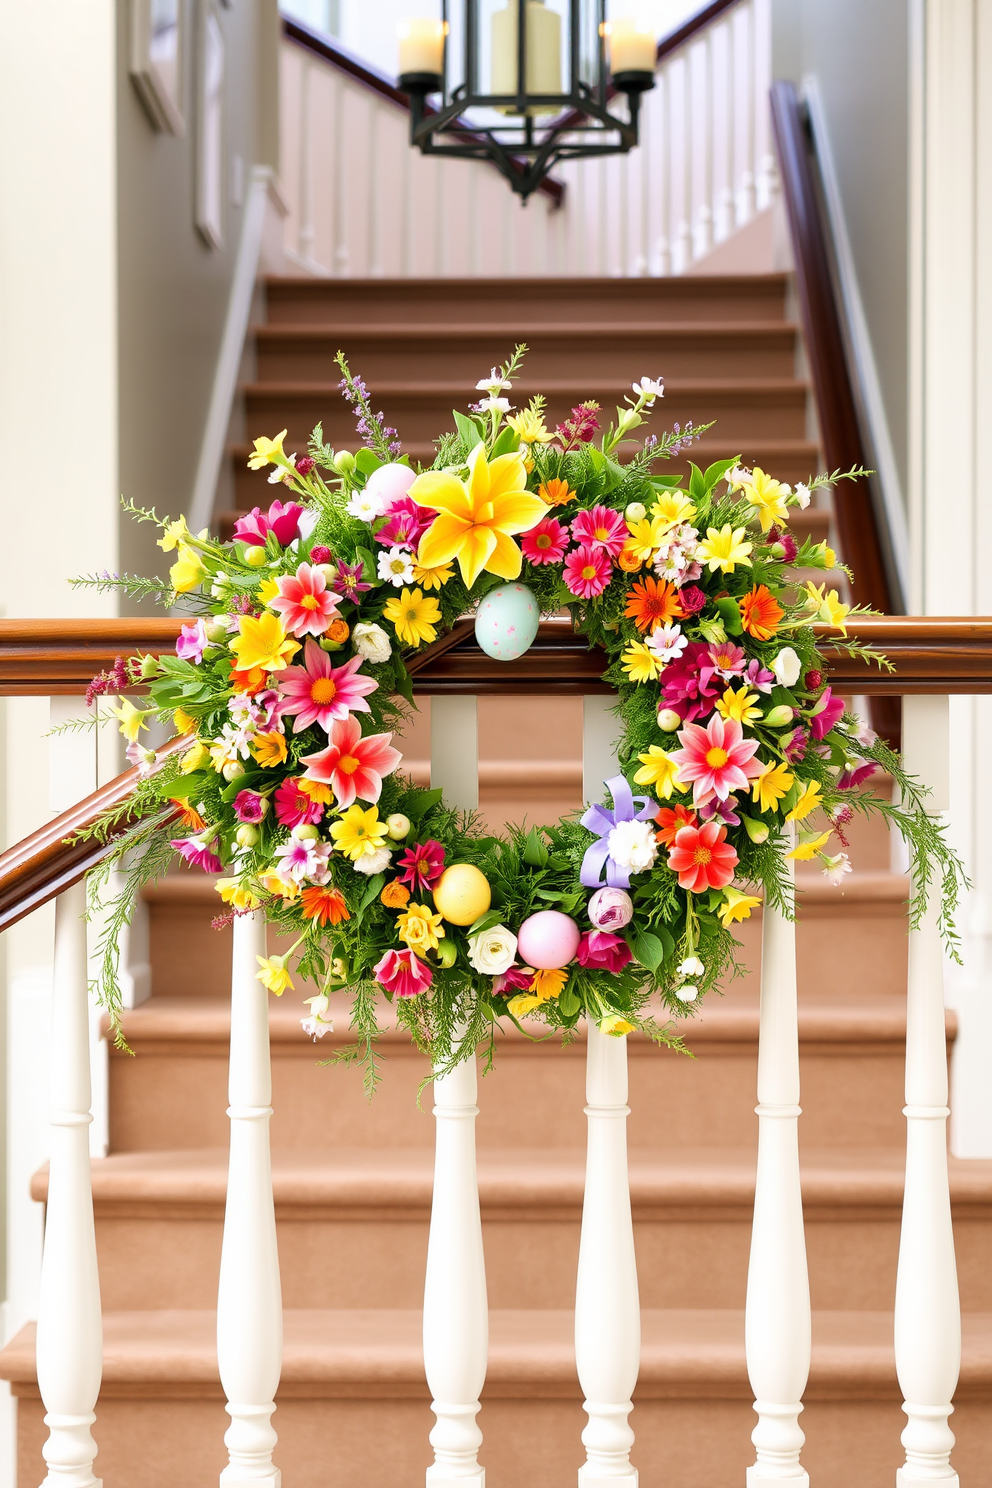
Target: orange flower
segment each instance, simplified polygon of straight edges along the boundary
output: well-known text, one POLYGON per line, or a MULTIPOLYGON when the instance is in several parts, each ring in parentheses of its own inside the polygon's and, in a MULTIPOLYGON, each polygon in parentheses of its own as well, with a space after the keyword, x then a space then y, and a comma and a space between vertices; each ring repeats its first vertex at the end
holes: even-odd
POLYGON ((739 605, 743 628, 757 640, 769 640, 775 632, 784 613, 783 609, 771 594, 765 585, 757 585, 739 600, 739 605))
POLYGON ((321 886, 313 886, 302 889, 301 905, 304 918, 311 920, 319 920, 321 925, 336 925, 351 918, 343 895, 338 889, 321 886))
POLYGON ((329 642, 340 644, 348 639, 350 632, 347 622, 342 618, 338 617, 331 622, 325 633, 325 637, 329 642))
POLYGON ((632 549, 625 546, 621 551, 617 559, 618 566, 623 572, 634 573, 639 572, 643 566, 643 561, 632 549))
POLYGON ((326 805, 333 804, 334 794, 330 786, 324 783, 304 777, 300 777, 293 782, 298 790, 315 802, 326 805))
POLYGON ((410 900, 410 891, 406 886, 395 880, 386 885, 380 896, 381 901, 386 908, 404 909, 410 900))
POLYGON ((685 805, 678 804, 673 808, 662 807, 656 814, 654 819, 663 829, 656 834, 656 840, 667 846, 671 846, 678 831, 685 826, 696 826, 698 820, 696 812, 685 805))
POLYGON ((549 506, 564 504, 576 498, 577 493, 569 487, 567 480, 553 479, 539 485, 537 495, 549 506))
POLYGON ((194 832, 202 830, 206 825, 205 821, 197 810, 189 804, 188 798, 169 798, 171 804, 176 806, 182 826, 194 832))
POLYGON ((232 666, 230 679, 233 692, 253 695, 263 690, 269 686, 269 675, 260 667, 253 667, 245 671, 241 671, 232 666))
POLYGON ((257 734, 251 746, 251 753, 263 769, 273 768, 287 760, 287 747, 285 735, 276 731, 257 734))
POLYGON ((638 630, 651 632, 675 619, 685 618, 675 586, 664 580, 658 581, 650 576, 634 584, 628 594, 625 615, 633 619, 638 630))

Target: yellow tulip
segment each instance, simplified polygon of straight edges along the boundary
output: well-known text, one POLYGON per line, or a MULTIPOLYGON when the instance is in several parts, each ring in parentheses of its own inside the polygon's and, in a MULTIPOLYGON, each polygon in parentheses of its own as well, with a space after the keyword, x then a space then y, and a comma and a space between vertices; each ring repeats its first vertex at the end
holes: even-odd
POLYGON ((120 720, 120 733, 130 742, 135 742, 141 729, 146 729, 147 725, 144 720, 147 713, 154 710, 139 710, 128 699, 124 699, 120 707, 112 707, 110 711, 120 720))
POLYGON ((511 535, 529 530, 547 513, 544 502, 526 491, 526 471, 520 454, 506 454, 488 462, 483 444, 474 447, 468 459, 469 478, 464 482, 445 472, 429 471, 416 478, 408 492, 412 499, 440 513, 420 541, 417 563, 424 568, 437 568, 457 558, 465 586, 470 588, 483 569, 509 581, 519 577, 523 557, 511 535))

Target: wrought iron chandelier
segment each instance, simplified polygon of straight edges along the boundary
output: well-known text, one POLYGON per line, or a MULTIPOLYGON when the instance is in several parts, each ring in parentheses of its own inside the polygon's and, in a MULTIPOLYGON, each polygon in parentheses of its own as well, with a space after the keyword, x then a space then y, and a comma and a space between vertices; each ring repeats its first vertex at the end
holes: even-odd
POLYGON ((442 0, 442 19, 410 19, 400 23, 400 88, 410 97, 411 143, 427 154, 491 160, 515 190, 525 201, 559 160, 625 153, 638 144, 640 96, 655 85, 655 32, 630 18, 606 19, 606 0, 564 0, 561 12, 542 0, 497 0, 503 8, 493 9, 493 0, 442 0), (609 105, 619 94, 626 97, 626 110, 618 115, 609 105))

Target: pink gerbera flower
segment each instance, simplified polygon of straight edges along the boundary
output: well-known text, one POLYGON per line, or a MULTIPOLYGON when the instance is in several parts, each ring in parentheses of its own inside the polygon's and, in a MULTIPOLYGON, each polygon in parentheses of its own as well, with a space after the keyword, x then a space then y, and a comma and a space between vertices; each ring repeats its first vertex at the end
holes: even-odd
POLYGON ((610 580, 612 565, 610 556, 604 547, 594 547, 584 544, 570 552, 565 560, 563 575, 567 587, 572 594, 585 599, 596 597, 603 592, 610 580))
POLYGON ((328 587, 325 576, 319 567, 302 562, 294 575, 280 576, 276 581, 279 592, 270 602, 270 607, 281 615, 285 630, 297 638, 322 635, 338 613, 338 598, 328 587))
POLYGON ((714 795, 724 801, 733 790, 748 789, 749 779, 760 773, 762 767, 754 758, 759 742, 754 739, 745 740, 740 722, 714 714, 705 727, 688 723, 678 734, 682 748, 670 756, 678 765, 678 780, 683 786, 693 782, 694 803, 697 807, 708 802, 714 795))
POLYGON ((602 545, 613 558, 621 552, 628 535, 627 525, 622 514, 604 506, 598 505, 592 508, 578 513, 571 524, 572 537, 578 544, 602 545))
POLYGON ((363 658, 354 657, 340 667, 334 667, 328 654, 309 637, 305 643, 304 666, 291 666, 279 674, 279 684, 285 699, 281 709, 282 714, 297 715, 293 732, 299 732, 316 723, 327 733, 333 721, 345 719, 350 713, 371 711, 365 697, 377 689, 378 683, 372 678, 358 674, 363 658))
POLYGON ((724 888, 732 881, 738 862, 736 850, 726 841, 727 827, 712 821, 699 827, 685 826, 677 833, 668 858, 668 866, 678 874, 680 888, 699 893, 712 888, 724 888))
POLYGON ((407 849, 397 861, 399 881, 415 891, 433 888, 444 870, 445 848, 435 840, 428 840, 407 849))
POLYGON ((402 759, 402 754, 391 746, 392 733, 362 737, 360 721, 351 716, 332 724, 329 732, 330 742, 326 749, 300 759, 306 767, 306 777, 331 785, 339 809, 347 808, 358 798, 371 803, 378 801, 381 792, 382 778, 396 769, 402 759))
POLYGON ((274 794, 274 804, 276 819, 282 825, 291 829, 302 824, 315 824, 320 821, 324 811, 324 806, 305 793, 300 787, 300 781, 296 779, 286 779, 280 785, 274 794))
POLYGON ((546 517, 521 537, 520 545, 522 553, 532 565, 538 566, 560 562, 564 556, 569 540, 568 529, 554 518, 546 517))
POLYGON ((433 974, 429 966, 418 958, 411 949, 387 951, 373 969, 373 974, 378 982, 388 991, 399 997, 412 997, 426 991, 432 983, 433 974))

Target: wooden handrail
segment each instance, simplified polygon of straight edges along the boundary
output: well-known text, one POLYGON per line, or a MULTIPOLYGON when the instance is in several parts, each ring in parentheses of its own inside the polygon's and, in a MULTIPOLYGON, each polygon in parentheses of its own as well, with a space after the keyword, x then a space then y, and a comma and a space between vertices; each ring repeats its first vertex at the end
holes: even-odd
POLYGON ((114 618, 78 620, 32 620, 0 619, 0 696, 84 694, 91 679, 100 672, 111 668, 118 655, 133 655, 138 651, 156 654, 173 650, 182 621, 168 618, 114 618))
MULTIPOLYGON (((871 467, 873 463, 858 414, 859 401, 846 350, 845 324, 837 290, 831 231, 822 206, 822 189, 805 111, 792 82, 776 80, 770 92, 771 114, 795 263, 796 280, 805 345, 810 367, 827 470, 871 467)), ((855 482, 841 482, 834 488, 833 501, 841 550, 856 575, 856 600, 888 614, 904 608, 886 527, 866 478, 855 482)))

